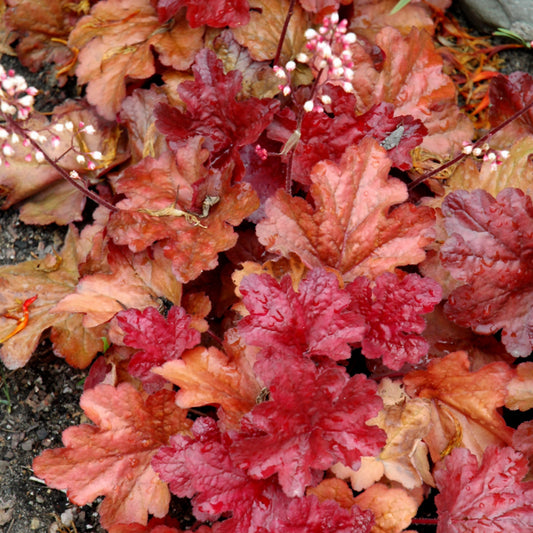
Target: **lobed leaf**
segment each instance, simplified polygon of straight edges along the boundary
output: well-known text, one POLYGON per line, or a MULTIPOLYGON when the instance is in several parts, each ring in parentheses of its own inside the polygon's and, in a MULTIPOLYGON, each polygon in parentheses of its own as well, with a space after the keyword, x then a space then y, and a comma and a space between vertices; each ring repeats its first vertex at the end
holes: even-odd
POLYGON ((432 241, 434 217, 433 209, 406 204, 391 208, 407 200, 407 190, 404 184, 395 178, 388 178, 390 162, 383 149, 372 138, 364 138, 358 146, 348 147, 339 164, 324 160, 316 165, 311 174, 310 202, 298 197, 293 197, 280 190, 265 203, 266 217, 256 225, 256 230, 259 240, 268 250, 286 257, 295 252, 308 268, 331 267, 339 271, 344 281, 351 281, 361 274, 373 278, 400 265, 416 264, 424 259, 423 247, 432 241))
POLYGON ((486 449, 481 463, 465 448, 454 449, 435 472, 435 479, 440 492, 435 499, 439 516, 437 532, 442 533, 465 533, 474 531, 487 532, 499 530, 511 533, 521 533, 533 527, 533 481, 525 482, 521 481, 527 471, 527 459, 520 453, 509 447, 500 448, 493 446, 486 449))
POLYGON ((152 458, 162 445, 168 442, 169 437, 179 432, 187 432, 192 423, 186 418, 187 412, 178 408, 174 402, 174 393, 165 389, 151 396, 142 395, 126 382, 115 388, 108 385, 98 385, 83 394, 80 403, 87 416, 95 425, 86 424, 69 428, 63 432, 63 448, 47 450, 33 461, 34 474, 44 479, 51 488, 66 489, 70 500, 78 505, 85 505, 103 494, 105 498, 99 509, 102 525, 107 528, 115 524, 133 522, 147 524, 148 513, 160 518, 166 514, 170 498, 167 486, 154 471, 150 465, 152 458))

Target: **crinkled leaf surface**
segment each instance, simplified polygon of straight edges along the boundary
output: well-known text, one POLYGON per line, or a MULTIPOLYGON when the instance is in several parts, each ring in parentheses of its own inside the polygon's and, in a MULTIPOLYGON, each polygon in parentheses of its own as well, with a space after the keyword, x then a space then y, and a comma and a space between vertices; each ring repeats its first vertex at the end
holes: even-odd
MULTIPOLYGON (((333 102, 326 107, 327 113, 316 111, 305 113, 300 126, 301 137, 293 152, 292 161, 292 178, 303 184, 310 184, 309 175, 315 163, 327 159, 338 163, 346 149, 350 146, 359 143, 364 136, 374 137, 385 148, 393 166, 405 170, 411 169, 412 163, 410 151, 420 144, 427 130, 418 119, 414 119, 410 116, 394 116, 394 105, 382 102, 373 106, 365 113, 356 116, 356 100, 354 95, 346 93, 341 87, 329 85, 322 90, 322 94, 329 96, 333 102)), ((268 136, 285 144, 297 128, 297 120, 295 114, 285 107, 268 129, 268 136)))
POLYGON ((437 532, 442 533, 459 533, 505 531, 509 533, 521 533, 533 529, 533 482, 521 482, 528 469, 527 460, 522 454, 509 447, 500 448, 492 446, 485 451, 481 465, 474 455, 464 448, 454 449, 435 472, 435 478, 440 492, 435 499, 439 516, 437 532))
MULTIPOLYGON (((155 243, 172 262, 172 269, 177 279, 184 283, 196 278, 204 271, 214 268, 218 262, 218 253, 232 247, 236 243, 238 235, 233 231, 233 226, 238 224, 259 205, 257 197, 249 184, 239 183, 232 186, 227 185, 228 178, 224 177, 217 190, 208 191, 213 197, 217 196, 221 199, 209 212, 205 218, 188 219, 184 214, 189 213, 197 217, 202 213, 195 211, 194 199, 195 193, 192 184, 206 177, 206 169, 202 166, 208 153, 199 147, 199 137, 178 151, 176 164, 167 152, 158 159, 146 158, 136 165, 128 168, 116 184, 117 192, 125 193, 126 199, 118 203, 120 211, 111 215, 108 231, 115 242, 129 246, 132 251, 138 252, 155 243)), ((202 205, 203 196, 198 202, 202 205)))
POLYGON ((155 307, 149 307, 141 311, 137 309, 131 309, 122 312, 117 315, 118 324, 124 332, 124 343, 128 346, 139 349, 131 358, 128 367, 128 372, 142 381, 145 389, 149 386, 159 388, 165 383, 151 372, 152 368, 159 366, 168 361, 179 358, 186 349, 192 348, 200 343, 200 332, 191 326, 191 318, 182 307, 174 306, 169 311, 167 317, 163 317, 155 307))
POLYGON ((33 468, 36 475, 46 480, 48 486, 67 490, 68 497, 78 505, 85 505, 101 495, 106 496, 99 510, 103 527, 108 527, 114 524, 132 522, 147 524, 148 513, 161 517, 167 513, 170 496, 167 486, 153 470, 150 463, 154 455, 160 447, 168 442, 169 437, 179 432, 187 432, 192 423, 186 417, 187 412, 175 406, 173 391, 163 390, 151 396, 143 395, 126 382, 115 388, 109 385, 98 385, 83 394, 80 403, 86 414, 96 425, 86 424, 69 428, 63 432, 63 443, 65 447, 46 451, 34 460, 33 468))
POLYGON ((321 269, 314 269, 308 273, 306 279, 299 282, 298 293, 294 291, 290 275, 286 275, 278 282, 267 274, 246 276, 238 288, 243 295, 243 302, 250 314, 239 321, 239 330, 250 344, 262 347, 272 347, 281 351, 289 347, 308 356, 323 355, 336 360, 348 359, 351 354, 350 344, 361 342, 366 328, 361 315, 350 310, 351 297, 349 293, 339 288, 339 282, 336 276, 321 269))
POLYGON ((164 65, 169 65, 178 70, 186 70, 192 62, 195 54, 202 46, 202 29, 191 28, 183 18, 177 18, 171 26, 163 27, 159 24, 156 10, 152 6, 150 0, 105 0, 96 3, 92 8, 90 14, 80 19, 69 37, 69 46, 80 49, 76 71, 80 85, 87 83, 87 100, 94 105, 102 116, 110 120, 114 119, 126 95, 126 84, 129 79, 146 79, 156 73, 153 49, 157 50, 159 59, 164 65))
POLYGON ((226 427, 238 428, 240 418, 254 407, 261 389, 243 350, 239 352, 234 350, 231 357, 214 347, 199 347, 186 351, 179 360, 174 359, 153 370, 156 374, 179 386, 176 401, 181 408, 196 407, 213 404, 220 405, 224 412, 223 416, 226 427))
POLYGON ((205 25, 221 28, 228 26, 233 27, 242 26, 247 24, 249 20, 249 5, 247 0, 157 0, 157 10, 160 22, 165 22, 176 15, 181 8, 187 6, 187 19, 191 28, 195 28, 205 25))
MULTIPOLYGON (((427 370, 414 371, 408 374, 403 379, 407 393, 412 397, 426 398, 434 401, 436 408, 442 410, 446 419, 454 416, 459 421, 455 412, 465 415, 466 421, 461 431, 464 439, 475 439, 477 425, 494 435, 500 443, 510 443, 513 430, 507 426, 498 409, 504 404, 507 393, 506 387, 513 376, 511 368, 504 362, 491 363, 474 372, 469 372, 469 362, 466 352, 459 351, 452 353, 441 359, 430 361, 427 370), (447 411, 447 407, 451 408, 455 411, 447 411), (474 435, 467 435, 470 431, 474 435)), ((432 417, 436 427, 438 419, 433 412, 432 417)), ((485 437, 481 434, 479 438, 482 443, 485 437)))
POLYGON ((222 63, 211 50, 203 49, 197 54, 193 67, 195 81, 186 81, 180 84, 178 92, 188 109, 185 113, 166 104, 161 104, 156 108, 157 126, 174 148, 183 146, 189 138, 199 135, 204 137, 203 146, 208 149, 212 157, 228 151, 233 152, 239 148, 256 141, 260 134, 270 122, 274 113, 280 105, 273 99, 248 98, 242 101, 235 99, 241 89, 242 75, 237 69, 225 74, 222 63))
MULTIPOLYGON (((30 260, 16 265, 7 265, 0 267, 0 312, 11 314, 18 318, 22 318, 22 304, 27 300, 37 295, 37 299, 28 308, 29 313, 26 327, 4 342, 0 350, 0 355, 5 366, 11 369, 19 368, 25 365, 36 348, 42 333, 50 327, 57 328, 52 330, 53 338, 59 343, 53 347, 58 354, 65 357, 70 364, 79 367, 86 367, 102 346, 102 342, 98 335, 93 335, 81 326, 81 321, 74 319, 75 315, 67 312, 53 313, 52 310, 59 301, 74 290, 78 279, 78 257, 76 249, 77 237, 74 231, 70 230, 66 238, 64 246, 57 256, 51 254, 43 259, 30 260), (67 343, 62 341, 67 339, 60 333, 65 330, 70 330, 67 343)), ((0 338, 4 338, 14 330, 17 324, 17 320, 0 316, 0 338)))
POLYGON ((335 502, 320 503, 317 497, 290 498, 285 495, 273 478, 266 480, 254 480, 234 464, 229 453, 227 439, 219 431, 214 420, 206 418, 198 418, 193 425, 194 438, 178 435, 171 438, 170 445, 162 448, 153 459, 153 467, 169 484, 171 491, 181 497, 192 497, 194 515, 201 520, 215 520, 223 513, 231 512, 231 516, 222 522, 215 522, 212 527, 215 533, 244 533, 261 530, 291 533, 304 530, 316 533, 328 533, 332 531, 347 533, 355 531, 366 532, 370 530, 372 523, 371 513, 360 511, 355 505, 350 511, 341 509, 335 502))
POLYGON ((465 283, 452 292, 445 307, 445 312, 453 321, 462 326, 471 327, 476 333, 489 334, 503 328, 502 341, 510 354, 516 357, 529 355, 533 346, 532 328, 533 324, 532 300, 533 296, 533 271, 530 266, 533 253, 533 204, 531 198, 518 189, 508 188, 499 193, 496 199, 481 189, 472 192, 458 191, 448 196, 442 206, 447 231, 450 236, 441 249, 441 259, 443 264, 451 273, 454 278, 465 283))
POLYGON ((276 473, 284 492, 291 497, 303 495, 307 486, 316 484, 322 471, 339 461, 354 468, 358 468, 361 455, 375 455, 384 443, 383 434, 380 429, 366 425, 366 421, 377 413, 381 406, 381 400, 376 394, 376 385, 360 373, 350 378, 344 369, 333 364, 325 364, 317 368, 310 360, 299 355, 292 357, 266 356, 254 367, 270 391, 271 399, 256 406, 241 422, 241 432, 232 434, 231 454, 235 463, 255 478, 264 479, 276 473))
POLYGON ((364 356, 371 359, 381 357, 385 365, 394 370, 399 370, 405 363, 416 364, 427 354, 429 343, 421 336, 426 324, 422 315, 430 312, 440 300, 442 292, 438 283, 430 279, 420 277, 418 274, 408 274, 402 279, 392 272, 385 272, 376 278, 375 282, 371 284, 367 278, 358 278, 346 286, 356 309, 364 318, 368 328, 361 343, 364 356))
POLYGON ((432 241, 434 217, 433 209, 404 204, 391 211, 391 207, 407 200, 407 187, 397 179, 388 177, 390 162, 383 149, 374 139, 366 138, 359 145, 348 148, 338 164, 328 161, 321 161, 312 170, 310 193, 313 205, 300 197, 292 197, 280 189, 265 205, 266 218, 257 225, 256 230, 259 240, 269 250, 288 257, 290 253, 296 253, 309 268, 330 266, 338 270, 345 281, 352 281, 358 274, 375 277, 400 265, 416 264, 424 259, 423 246, 432 241))

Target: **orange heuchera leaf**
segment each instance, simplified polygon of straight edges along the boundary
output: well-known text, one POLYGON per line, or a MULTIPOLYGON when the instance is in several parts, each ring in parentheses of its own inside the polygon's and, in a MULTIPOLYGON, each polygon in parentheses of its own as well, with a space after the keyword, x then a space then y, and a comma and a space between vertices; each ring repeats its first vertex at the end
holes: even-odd
POLYGON ((232 229, 258 207, 258 199, 249 184, 238 183, 231 187, 227 184, 230 175, 210 176, 211 184, 218 180, 218 186, 196 202, 196 192, 193 188, 194 183, 206 178, 207 170, 202 166, 209 152, 198 148, 202 138, 195 138, 185 147, 178 150, 175 163, 167 152, 158 159, 146 158, 136 165, 127 169, 116 185, 117 192, 125 194, 127 198, 118 203, 120 211, 111 215, 108 230, 115 243, 127 245, 133 252, 139 252, 151 245, 162 249, 165 256, 172 261, 172 270, 179 281, 186 283, 197 277, 205 270, 213 269, 218 264, 218 253, 233 247, 239 237, 232 229), (208 210, 204 217, 202 211, 209 196, 221 198, 219 202, 208 210))
POLYGON ((362 509, 371 510, 375 517, 375 523, 371 533, 400 533, 409 525, 416 514, 418 509, 418 503, 404 488, 390 488, 381 483, 376 483, 354 498, 355 503, 362 509))
POLYGON ((376 44, 383 50, 384 60, 382 64, 376 66, 370 55, 357 42, 353 47, 355 80, 354 87, 359 113, 366 111, 375 103, 388 102, 395 105, 395 116, 408 115, 421 120, 428 130, 428 134, 424 139, 421 146, 434 154, 447 155, 462 148, 462 142, 471 142, 473 128, 468 118, 460 112, 456 100, 456 91, 452 80, 442 72, 443 60, 436 50, 429 34, 414 27, 408 36, 404 37, 394 28, 384 27, 376 37, 376 44))
POLYGON ((372 138, 365 138, 360 144, 347 149, 339 164, 323 160, 312 169, 310 191, 313 205, 301 198, 291 196, 280 189, 265 205, 266 217, 258 224, 256 229, 259 240, 269 250, 287 257, 292 253, 297 254, 308 268, 332 267, 338 270, 345 281, 353 281, 357 276, 364 275, 373 278, 400 265, 417 264, 425 258, 423 247, 433 240, 434 213, 432 209, 405 204, 399 206, 390 213, 392 207, 407 200, 407 187, 397 179, 388 177, 390 162, 384 150, 372 138))
POLYGON ((375 418, 369 421, 369 425, 376 425, 387 433, 387 442, 378 457, 363 457, 360 470, 355 471, 340 464, 335 465, 332 469, 337 476, 343 478, 349 478, 353 489, 359 491, 367 488, 384 476, 392 481, 396 481, 408 489, 419 487, 424 483, 434 487, 434 482, 429 469, 427 446, 422 440, 428 432, 431 424, 430 413, 430 408, 424 400, 418 398, 412 399, 407 396, 398 382, 394 382, 387 378, 383 378, 378 388, 378 393, 383 400, 384 407, 375 418))
POLYGON ((505 405, 508 409, 524 411, 533 408, 533 362, 520 363, 516 368, 516 375, 512 378, 507 387, 508 394, 505 401, 505 405))
POLYGON ((179 70, 187 70, 202 45, 203 28, 191 29, 183 16, 177 17, 168 28, 160 25, 156 11, 149 0, 103 0, 94 5, 90 14, 82 18, 71 33, 69 39, 69 47, 80 48, 76 73, 80 84, 88 83, 87 98, 104 118, 114 119, 126 94, 126 80, 131 79, 146 79, 156 73, 153 49, 157 50, 159 62, 179 70))
MULTIPOLYGON (((251 8, 250 21, 247 25, 232 29, 234 36, 239 43, 248 49, 253 59, 257 61, 271 60, 275 56, 278 44, 278 39, 283 27, 289 7, 289 0, 251 0, 249 3, 251 8)), ((305 13, 296 2, 288 27, 281 54, 281 64, 285 64, 289 60, 293 58, 299 53, 304 51, 306 42, 304 34, 309 24, 305 13)))
POLYGON ((474 453, 482 453, 488 444, 510 444, 513 430, 507 426, 497 409, 503 406, 507 395, 507 386, 513 376, 513 370, 504 362, 491 363, 474 372, 469 371, 469 362, 467 352, 461 351, 452 353, 441 359, 430 361, 427 370, 414 371, 406 375, 403 380, 408 394, 412 397, 426 398, 432 400, 433 406, 432 419, 434 423, 431 431, 425 439, 429 446, 433 460, 437 460, 442 452, 447 453, 455 446, 465 445, 474 453))
POLYGON ((83 3, 75 4, 67 0, 18 0, 9 2, 9 7, 5 14, 5 21, 10 30, 14 31, 17 42, 16 50, 18 58, 24 66, 35 72, 47 69, 45 65, 55 62, 57 69, 56 75, 60 86, 64 85, 67 80, 65 73, 73 64, 74 52, 66 46, 65 42, 73 26, 80 15, 80 9, 83 3))
POLYGON ((306 492, 307 495, 313 494, 317 496, 321 502, 328 500, 335 500, 341 507, 349 509, 354 505, 354 497, 351 489, 346 482, 338 478, 325 478, 315 487, 309 487, 306 492))
POLYGON ((63 298, 74 290, 78 279, 78 257, 76 251, 77 236, 71 229, 68 234, 63 248, 57 256, 51 254, 43 259, 30 260, 16 265, 8 265, 0 267, 0 331, 0 338, 6 339, 0 350, 0 357, 7 368, 14 369, 24 366, 36 348, 42 333, 52 326, 52 338, 55 344, 54 349, 57 354, 65 357, 70 364, 82 368, 88 365, 94 356, 103 347, 98 330, 85 330, 75 316, 69 313, 51 313, 52 308, 63 298), (28 319, 25 327, 6 340, 17 326, 18 319, 22 318, 22 304, 37 294, 37 298, 28 308, 28 319), (65 327, 71 332, 67 342, 63 343, 66 338, 63 332, 65 327), (16 318, 6 318, 6 314, 16 318))
POLYGON ((161 518, 167 513, 170 496, 166 483, 161 481, 150 465, 152 458, 159 448, 168 442, 169 437, 179 432, 186 433, 193 423, 186 418, 187 412, 175 406, 173 391, 163 390, 151 396, 142 395, 129 383, 122 383, 116 388, 109 385, 99 385, 83 393, 80 403, 86 414, 96 425, 85 424, 69 428, 63 432, 64 448, 47 450, 33 461, 34 474, 44 479, 50 487, 67 490, 67 497, 77 505, 85 505, 101 495, 106 496, 99 509, 102 525, 107 528, 114 524, 134 522, 147 524, 148 513, 161 518))
POLYGON ((90 274, 82 277, 77 286, 75 291, 63 298, 53 309, 53 313, 66 311, 85 314, 83 322, 85 327, 92 327, 105 323, 122 310, 130 308, 142 309, 159 304, 158 297, 162 296, 178 305, 181 294, 181 285, 170 272, 170 261, 163 256, 161 252, 150 257, 146 252, 135 254, 128 250, 110 243, 102 252, 107 254, 107 264, 109 271, 90 274))
POLYGON ((212 404, 220 405, 223 410, 223 418, 227 428, 238 429, 240 418, 254 407, 261 388, 256 379, 250 363, 246 358, 244 352, 233 351, 233 357, 229 357, 223 352, 214 347, 206 348, 199 346, 184 353, 180 359, 168 361, 162 366, 152 370, 180 387, 176 397, 177 404, 182 408, 195 407, 212 404))

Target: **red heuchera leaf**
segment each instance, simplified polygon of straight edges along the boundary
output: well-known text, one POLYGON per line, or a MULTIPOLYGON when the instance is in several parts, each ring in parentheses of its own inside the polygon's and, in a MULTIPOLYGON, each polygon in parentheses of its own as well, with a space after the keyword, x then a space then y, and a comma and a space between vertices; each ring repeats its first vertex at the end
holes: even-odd
MULTIPOLYGON (((489 110, 489 117, 492 127, 497 126, 530 103, 533 99, 533 79, 530 74, 523 72, 514 72, 506 76, 501 74, 491 80, 489 88, 490 103, 489 110)), ((529 135, 533 132, 533 110, 530 110, 508 125, 500 132, 495 135, 499 142, 505 143, 506 147, 513 144, 520 138, 529 135)))
POLYGON ((316 367, 312 361, 299 355, 283 357, 267 354, 254 367, 270 391, 271 400, 261 403, 241 420, 241 432, 232 434, 231 454, 235 464, 244 469, 254 478, 264 479, 276 473, 284 492, 291 497, 304 495, 306 487, 320 482, 323 471, 339 461, 357 470, 362 455, 376 455, 385 443, 385 434, 378 428, 365 425, 366 421, 376 415, 382 406, 382 401, 376 393, 376 384, 360 374, 350 378, 344 369, 332 363, 316 367))
POLYGON ((159 17, 159 21, 163 23, 173 17, 183 6, 187 6, 187 19, 191 28, 195 28, 205 25, 218 28, 243 26, 247 24, 250 18, 249 13, 249 5, 247 0, 159 0, 157 3, 157 9, 159 17))
POLYGON ((155 307, 149 307, 141 311, 137 309, 130 309, 122 312, 117 315, 118 324, 125 333, 124 343, 128 346, 142 350, 133 355, 128 366, 128 372, 142 381, 145 389, 151 392, 160 388, 164 385, 165 381, 152 373, 151 369, 173 359, 178 359, 186 349, 192 348, 200 343, 200 332, 191 327, 191 318, 182 307, 172 306, 166 318, 161 315, 155 307))
POLYGON ((33 461, 34 474, 44 479, 50 488, 67 489, 67 496, 77 505, 85 505, 101 495, 107 496, 100 507, 101 523, 106 528, 119 523, 137 522, 147 524, 148 513, 161 518, 167 513, 170 496, 166 484, 161 481, 150 465, 153 456, 161 446, 167 443, 170 436, 188 430, 192 423, 186 418, 187 412, 175 406, 173 391, 164 390, 148 397, 138 392, 129 383, 122 383, 117 388, 107 385, 99 385, 83 393, 80 403, 86 414, 96 425, 86 424, 69 428, 63 432, 63 441, 65 448, 47 450, 33 461))
MULTIPOLYGON (((403 378, 406 392, 412 397, 428 398, 436 401, 437 408, 443 411, 443 418, 448 419, 456 412, 456 419, 462 415, 466 418, 462 429, 464 445, 467 441, 473 445, 482 446, 486 437, 482 432, 477 442, 476 425, 493 434, 500 443, 510 444, 513 430, 507 426, 498 409, 504 405, 507 393, 507 385, 514 375, 512 369, 504 362, 491 363, 474 372, 469 371, 469 362, 467 353, 462 351, 452 353, 441 359, 430 361, 427 370, 412 371, 403 378)), ((436 436, 427 443, 432 448, 432 456, 438 455, 442 450, 433 449, 441 443, 436 436)), ((438 417, 433 416, 435 427, 438 422, 438 417)), ((442 448, 447 447, 447 441, 442 448)))
MULTIPOLYGON (((325 106, 327 113, 315 111, 305 113, 301 125, 301 137, 293 152, 292 167, 292 178, 303 184, 310 184, 309 174, 315 164, 322 160, 327 159, 338 163, 347 147, 358 143, 365 136, 374 137, 386 149, 393 166, 406 171, 412 167, 410 151, 420 144, 427 130, 420 120, 416 120, 409 116, 394 116, 394 105, 383 102, 375 105, 362 115, 355 115, 356 101, 354 96, 345 92, 341 87, 329 85, 322 91, 332 99, 332 106, 325 106)), ((297 127, 296 115, 286 107, 268 129, 268 136, 285 144, 297 127)))
POLYGON ((253 274, 244 278, 239 288, 243 296, 243 302, 250 314, 239 321, 239 330, 250 344, 262 347, 271 347, 282 352, 288 348, 308 356, 324 355, 336 360, 348 359, 351 354, 350 345, 361 341, 366 328, 361 316, 350 310, 351 296, 345 291, 340 289, 338 278, 322 269, 314 269, 308 273, 306 279, 300 282, 298 292, 294 291, 290 275, 285 275, 279 283, 272 277, 267 274, 257 275, 253 274))
POLYGON ((186 81, 180 84, 178 92, 187 107, 187 112, 183 113, 179 110, 166 104, 161 104, 156 107, 157 127, 166 137, 173 149, 183 146, 190 137, 200 135, 204 137, 204 147, 208 149, 212 157, 230 150, 232 156, 238 148, 256 141, 260 134, 270 122, 279 105, 277 100, 251 98, 241 101, 235 100, 241 88, 242 73, 235 70, 224 74, 223 64, 210 49, 203 49, 197 54, 193 68, 195 81, 186 81))
POLYGON ((528 470, 527 459, 520 453, 508 447, 502 448, 491 446, 486 449, 482 462, 479 466, 477 458, 465 448, 454 449, 435 472, 434 476, 440 493, 435 497, 439 518, 438 533, 459 533, 504 531, 510 533, 522 533, 533 528, 533 482, 521 482, 528 470))
POLYGON ((194 514, 200 520, 215 520, 223 513, 231 512, 232 516, 222 522, 213 523, 212 530, 217 533, 249 533, 253 531, 273 531, 287 533, 303 531, 317 533, 369 531, 373 522, 371 513, 362 512, 355 506, 350 510, 343 510, 334 502, 319 503, 317 497, 288 498, 273 478, 266 480, 252 479, 242 470, 235 466, 228 451, 227 440, 219 431, 214 420, 207 418, 199 418, 193 423, 194 438, 178 435, 171 438, 170 446, 162 447, 152 461, 153 467, 169 484, 171 491, 179 496, 192 498, 194 514))
POLYGON ((476 333, 489 334, 503 328, 502 340, 508 352, 515 357, 529 355, 533 348, 533 271, 530 266, 533 252, 533 204, 531 198, 519 189, 508 188, 499 193, 496 199, 482 189, 471 192, 457 191, 447 196, 441 209, 446 217, 445 226, 450 237, 441 248, 441 262, 456 279, 466 283, 452 292, 445 307, 446 315, 461 326, 471 327, 476 333))
POLYGON ((269 250, 287 257, 292 253, 296 253, 308 268, 329 266, 337 269, 345 281, 351 281, 359 275, 366 275, 373 278, 400 265, 416 264, 425 258, 423 247, 433 241, 434 213, 432 209, 404 204, 391 211, 391 206, 404 202, 408 196, 406 186, 395 178, 388 178, 390 162, 384 150, 374 139, 365 138, 356 146, 348 147, 339 164, 328 161, 320 161, 312 170, 310 194, 313 202, 313 206, 302 198, 290 196, 282 189, 266 202, 265 209, 267 216, 256 227, 258 238, 269 250))
POLYGON ((361 277, 347 285, 347 291, 351 294, 356 310, 363 316, 368 327, 362 342, 362 352, 366 357, 371 359, 382 357, 384 364, 391 369, 398 370, 406 363, 415 364, 428 352, 429 344, 421 335, 426 325, 424 318, 420 315, 430 312, 441 299, 442 291, 438 283, 430 279, 423 278, 416 274, 409 274, 401 279, 395 274, 387 272, 380 275, 373 284, 366 278, 361 277))
POLYGON ((138 252, 150 246, 162 249, 165 256, 172 261, 173 272, 180 282, 185 283, 199 276, 203 271, 213 269, 218 264, 218 253, 234 246, 238 237, 232 229, 257 208, 257 198, 249 184, 238 183, 230 187, 228 183, 231 169, 227 169, 223 175, 213 170, 206 179, 207 172, 203 165, 208 152, 199 148, 200 138, 196 138, 176 153, 176 161, 172 160, 170 153, 165 153, 158 159, 146 158, 136 165, 128 167, 116 184, 117 192, 125 194, 126 198, 117 204, 121 211, 111 214, 108 230, 114 241, 128 246, 132 251, 138 252), (206 193, 197 201, 200 205, 198 214, 193 183, 210 178, 213 189, 208 191, 209 195, 220 197, 220 202, 210 209, 206 217, 202 216, 202 203, 206 197, 206 193))

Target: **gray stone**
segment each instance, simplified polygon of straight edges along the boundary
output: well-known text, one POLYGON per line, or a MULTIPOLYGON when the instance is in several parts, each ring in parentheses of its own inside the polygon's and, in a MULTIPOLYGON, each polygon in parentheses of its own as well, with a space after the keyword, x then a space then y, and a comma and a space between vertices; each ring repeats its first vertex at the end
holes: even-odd
POLYGON ((465 15, 481 32, 491 32, 498 28, 503 28, 512 31, 521 37, 528 41, 533 40, 533 0, 458 0, 458 4, 465 15))

